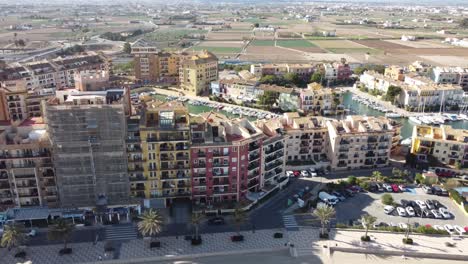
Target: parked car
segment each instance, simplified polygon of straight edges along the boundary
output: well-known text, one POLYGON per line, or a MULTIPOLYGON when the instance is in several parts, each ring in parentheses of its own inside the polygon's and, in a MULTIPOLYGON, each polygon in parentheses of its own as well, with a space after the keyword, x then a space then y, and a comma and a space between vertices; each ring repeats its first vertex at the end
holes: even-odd
POLYGON ((448 196, 448 191, 446 189, 442 188, 441 189, 441 194, 439 195, 444 196, 448 196))
POLYGON ((432 201, 433 200, 426 200, 426 204, 428 209, 431 209, 429 210, 435 209, 435 207, 432 201))
POLYGON ((384 183, 383 185, 383 189, 384 187, 385 191, 390 192, 394 191, 393 190, 393 188, 389 185, 384 183))
POLYGON ((439 195, 439 197, 442 193, 442 189, 438 186, 433 186, 432 189, 432 194, 439 195))
POLYGON ((410 202, 407 200, 402 199, 400 202, 403 207, 405 207, 410 206, 410 202))
POLYGON ((436 209, 445 208, 447 208, 437 200, 432 200, 433 203, 436 209))
POLYGON ((379 192, 383 192, 384 191, 384 187, 383 189, 382 184, 376 183, 376 185, 378 189, 379 192))
POLYGON ((420 200, 416 200, 417 205, 422 209, 426 209, 427 207, 426 203, 424 203, 424 202, 420 200))
POLYGON ((423 191, 427 194, 432 194, 433 192, 432 193, 432 188, 429 186, 423 185, 422 187, 423 191))
POLYGON ((453 227, 458 234, 459 232, 459 235, 463 235, 465 232, 465 231, 462 227, 458 225, 454 225, 453 227))
POLYGON ((409 206, 410 206, 416 209, 417 208, 420 206, 414 201, 410 200, 409 202, 409 206))
POLYGON ((432 227, 436 230, 445 231, 444 227, 443 227, 439 225, 435 225, 432 227))
POLYGON ((408 206, 405 208, 408 215, 409 216, 415 216, 415 212, 413 208, 409 206, 408 206))
POLYGON ((337 197, 340 201, 342 201, 346 200, 346 197, 344 195, 337 191, 333 191, 332 193, 331 191, 331 195, 333 195, 337 197))
POLYGON ((397 207, 397 211, 398 215, 403 217, 407 215, 406 212, 406 210, 402 207, 397 207))
POLYGON ((393 192, 397 192, 396 193, 400 191, 398 187, 398 185, 394 184, 392 184, 391 187, 393 192))
POLYGON ((286 171, 286 176, 289 177, 294 177, 294 172, 292 171, 286 171))
POLYGON ((439 219, 444 218, 442 216, 437 210, 433 209, 432 208, 431 212, 434 216, 436 219, 439 219))
POLYGON ((395 209, 393 206, 389 205, 388 205, 384 207, 384 213, 387 214, 391 214, 395 209))
POLYGON ((452 216, 449 211, 445 208, 439 208, 439 212, 445 220, 446 219, 450 219, 452 216))
POLYGON ((453 226, 449 224, 445 224, 447 225, 444 225, 444 229, 450 234, 454 234, 455 232, 455 230, 453 226))
POLYGON ((344 190, 345 196, 349 197, 353 197, 355 194, 352 190, 348 189, 346 189, 344 190))
POLYGON ((308 171, 311 177, 316 177, 317 175, 317 174, 314 168, 310 168, 308 171))
POLYGON ((399 191, 404 192, 406 191, 406 187, 405 186, 400 184, 399 186, 398 184, 399 191))
POLYGON ((31 229, 26 235, 29 237, 35 237, 37 234, 37 230, 35 229, 31 229))
POLYGON ((209 219, 208 222, 210 225, 222 225, 226 222, 225 221, 223 217, 216 217, 209 219))
POLYGON ((422 217, 427 218, 433 218, 433 214, 431 214, 431 212, 429 210, 425 209, 421 209, 422 211, 422 217))
POLYGON ((310 177, 309 173, 305 170, 301 171, 301 177, 310 177))

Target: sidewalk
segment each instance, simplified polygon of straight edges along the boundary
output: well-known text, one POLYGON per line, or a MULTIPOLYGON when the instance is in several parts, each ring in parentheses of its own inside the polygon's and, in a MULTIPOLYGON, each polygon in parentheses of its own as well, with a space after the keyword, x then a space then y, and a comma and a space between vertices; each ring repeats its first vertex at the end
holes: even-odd
MULTIPOLYGON (((190 242, 185 240, 183 236, 175 237, 174 236, 157 238, 161 243, 161 248, 157 249, 150 249, 143 239, 139 239, 122 242, 115 255, 119 256, 118 260, 129 260, 141 258, 190 255, 199 254, 209 254, 223 252, 227 253, 265 251, 284 249, 284 245, 289 241, 286 233, 277 229, 270 230, 259 230, 254 233, 250 232, 240 232, 244 237, 244 242, 231 242, 229 237, 235 234, 231 232, 223 233, 217 233, 202 235, 203 245, 196 246, 192 246, 190 242), (280 239, 274 239, 272 235, 276 232, 283 232, 284 237, 280 239)), ((58 251, 63 248, 63 244, 40 246, 34 246, 26 248, 27 256, 26 260, 15 259, 13 256, 15 250, 9 251, 4 248, 0 248, 0 263, 16 263, 20 261, 30 260, 35 264, 61 264, 65 263, 69 264, 78 263, 97 262, 100 255, 105 260, 109 260, 114 254, 110 253, 107 259, 104 256, 104 246, 105 242, 99 242, 95 245, 92 243, 72 243, 68 245, 73 249, 73 254, 64 256, 59 256, 58 251)))

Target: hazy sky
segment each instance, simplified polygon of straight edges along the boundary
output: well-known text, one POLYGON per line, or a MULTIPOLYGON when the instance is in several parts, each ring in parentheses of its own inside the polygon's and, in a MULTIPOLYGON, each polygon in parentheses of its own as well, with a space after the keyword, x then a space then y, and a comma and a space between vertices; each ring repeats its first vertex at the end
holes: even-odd
POLYGON ((281 0, 195 0, 197 1, 189 0, 177 0, 173 1, 157 0, 87 0, 0 0, 0 4, 34 4, 38 5, 51 4, 61 4, 72 3, 77 4, 81 3, 86 4, 106 4, 106 2, 110 4, 123 3, 151 3, 155 4, 160 3, 168 4, 172 3, 208 2, 213 3, 226 2, 230 2, 234 3, 239 2, 250 2, 269 3, 280 2, 284 3, 291 2, 335 2, 352 3, 363 2, 389 4, 407 3, 421 5, 427 5, 427 4, 444 6, 449 5, 455 5, 468 7, 468 0, 452 0, 448 1, 434 0, 363 0, 332 0, 328 1, 322 0, 315 1, 305 0, 301 1, 281 0))

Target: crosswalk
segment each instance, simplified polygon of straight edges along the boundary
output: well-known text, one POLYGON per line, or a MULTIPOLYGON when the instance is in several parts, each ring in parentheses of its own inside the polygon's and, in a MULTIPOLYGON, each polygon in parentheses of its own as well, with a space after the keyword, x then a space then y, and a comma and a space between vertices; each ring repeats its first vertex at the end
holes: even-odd
POLYGON ((298 231, 299 229, 299 227, 295 218, 294 215, 283 215, 283 223, 285 228, 289 231, 298 231))
POLYGON ((128 224, 126 225, 114 225, 106 226, 105 231, 106 240, 110 241, 123 240, 129 240, 136 239, 137 237, 137 232, 136 227, 132 224, 128 224))

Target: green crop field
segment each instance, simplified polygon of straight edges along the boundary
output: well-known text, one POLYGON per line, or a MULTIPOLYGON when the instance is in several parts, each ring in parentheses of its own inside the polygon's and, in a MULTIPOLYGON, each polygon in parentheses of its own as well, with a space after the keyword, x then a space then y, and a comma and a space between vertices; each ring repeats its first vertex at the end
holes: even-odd
POLYGON ((288 48, 299 47, 317 47, 311 42, 306 40, 300 39, 296 40, 278 40, 277 42, 277 46, 288 47, 288 48))
POLYGON ((197 46, 190 48, 197 51, 202 50, 206 50, 213 53, 239 53, 241 50, 241 48, 233 47, 214 47, 198 46, 197 46))
POLYGON ((254 40, 249 44, 252 46, 274 46, 274 41, 272 40, 254 40))

